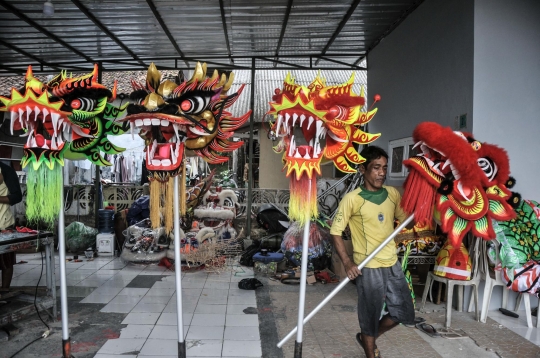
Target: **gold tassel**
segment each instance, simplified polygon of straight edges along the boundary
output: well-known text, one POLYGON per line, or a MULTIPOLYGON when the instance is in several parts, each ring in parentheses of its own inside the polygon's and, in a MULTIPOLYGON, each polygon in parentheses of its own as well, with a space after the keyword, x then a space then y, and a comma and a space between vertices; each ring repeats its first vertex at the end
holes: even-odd
POLYGON ((161 183, 156 180, 150 180, 150 215, 151 227, 154 229, 161 227, 161 183))
POLYGON ((174 224, 173 219, 173 214, 174 184, 174 179, 170 177, 166 185, 165 203, 164 212, 165 210, 164 217, 164 221, 165 231, 167 234, 171 232, 174 224))
POLYGON ((180 214, 183 218, 185 216, 187 211, 186 199, 186 164, 185 159, 182 165, 182 174, 180 188, 180 195, 179 199, 180 203, 180 214))

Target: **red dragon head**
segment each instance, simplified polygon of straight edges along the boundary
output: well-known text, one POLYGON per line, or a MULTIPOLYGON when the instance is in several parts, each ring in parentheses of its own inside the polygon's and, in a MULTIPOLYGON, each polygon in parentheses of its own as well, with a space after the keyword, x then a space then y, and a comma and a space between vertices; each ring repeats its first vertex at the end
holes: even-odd
POLYGON ((275 120, 271 127, 271 135, 281 140, 273 149, 279 153, 283 152, 286 173, 291 179, 291 201, 289 207, 289 214, 293 220, 304 221, 306 209, 301 207, 306 203, 301 203, 305 198, 310 197, 310 216, 317 216, 316 193, 316 185, 312 182, 310 194, 306 195, 308 190, 307 181, 315 180, 314 172, 321 176, 321 163, 324 158, 332 161, 339 170, 349 173, 357 171, 348 163, 357 164, 363 163, 365 159, 355 150, 355 144, 368 144, 377 139, 381 134, 370 134, 359 129, 373 118, 378 109, 365 112, 361 110, 365 103, 363 91, 359 96, 353 92, 354 72, 347 82, 337 86, 326 86, 326 80, 318 75, 307 87, 296 84, 289 73, 284 81, 282 90, 276 89, 268 113, 274 116, 275 120))
POLYGON ((505 150, 494 145, 477 141, 471 134, 455 131, 432 122, 423 122, 413 131, 413 138, 420 151, 418 155, 403 162, 411 171, 405 183, 405 191, 402 203, 405 210, 414 214, 417 221, 431 219, 432 214, 441 223, 441 227, 456 248, 464 236, 470 229, 476 236, 491 240, 496 236, 493 227, 492 220, 506 221, 511 219, 516 215, 511 206, 520 202, 517 196, 508 190, 509 176, 509 159, 505 150))
POLYGON ((216 69, 211 77, 206 77, 206 64, 197 63, 193 76, 187 81, 178 75, 175 82, 168 79, 162 80, 161 75, 153 63, 149 66, 145 85, 132 81, 133 91, 129 97, 136 103, 127 106, 128 116, 123 120, 130 121, 132 132, 136 126, 146 143, 146 165, 153 178, 162 181, 167 181, 169 177, 178 175, 183 157, 184 146, 211 164, 225 163, 229 157, 220 156, 219 153, 232 151, 242 146, 243 142, 234 142, 227 140, 233 135, 235 130, 242 126, 250 116, 250 111, 238 118, 233 117, 227 110, 236 100, 243 90, 243 86, 235 93, 231 95, 226 94, 233 82, 234 76, 219 75, 216 69))

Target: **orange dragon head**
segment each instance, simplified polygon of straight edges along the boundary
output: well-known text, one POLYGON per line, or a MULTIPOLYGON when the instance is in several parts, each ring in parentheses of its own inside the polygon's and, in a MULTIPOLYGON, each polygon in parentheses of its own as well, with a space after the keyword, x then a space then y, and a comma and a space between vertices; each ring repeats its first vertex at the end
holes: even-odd
MULTIPOLYGON (((347 82, 337 86, 326 86, 326 80, 319 75, 306 87, 295 83, 295 79, 288 74, 283 83, 283 89, 276 89, 268 113, 276 118, 271 127, 270 135, 280 141, 274 148, 275 152, 282 153, 287 176, 291 177, 291 202, 289 214, 293 219, 303 221, 305 209, 301 209, 301 203, 296 207, 296 191, 299 198, 306 198, 305 182, 315 179, 314 173, 321 175, 321 161, 325 158, 332 161, 339 170, 349 173, 357 171, 351 165, 363 163, 365 159, 355 149, 355 144, 368 144, 377 139, 381 134, 368 134, 360 128, 370 121, 378 110, 376 109, 366 112, 361 112, 365 102, 363 90, 360 95, 353 93, 354 72, 347 82)), ((316 199, 316 185, 311 184, 311 216, 317 216, 316 199)))

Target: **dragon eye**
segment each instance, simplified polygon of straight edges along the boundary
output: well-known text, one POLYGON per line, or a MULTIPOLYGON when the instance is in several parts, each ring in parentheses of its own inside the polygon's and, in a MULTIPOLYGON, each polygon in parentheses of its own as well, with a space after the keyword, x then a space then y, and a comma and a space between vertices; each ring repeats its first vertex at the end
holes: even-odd
POLYGON ((72 100, 70 106, 74 109, 76 109, 82 111, 87 111, 87 112, 91 111, 95 108, 96 104, 95 100, 82 97, 82 98, 72 100))
POLYGON ((497 174, 498 170, 497 166, 491 159, 486 157, 482 157, 477 160, 477 162, 479 166, 484 172, 490 181, 494 179, 497 174))
POLYGON ((76 99, 71 102, 71 107, 75 109, 79 109, 81 106, 81 101, 78 99, 76 99))
POLYGON ((182 101, 180 107, 184 113, 191 114, 198 114, 205 110, 211 97, 206 97, 195 95, 191 97, 182 101))
POLYGON ((181 103, 181 109, 185 112, 189 111, 192 107, 193 104, 192 104, 191 100, 186 100, 181 103))

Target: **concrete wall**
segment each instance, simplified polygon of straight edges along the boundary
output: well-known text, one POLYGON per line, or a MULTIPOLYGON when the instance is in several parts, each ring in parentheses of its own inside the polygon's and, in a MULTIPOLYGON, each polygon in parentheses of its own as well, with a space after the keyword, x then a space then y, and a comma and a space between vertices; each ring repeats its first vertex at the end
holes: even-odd
POLYGON ((276 189, 289 189, 289 179, 285 176, 285 172, 282 172, 283 166, 282 159, 281 161, 282 154, 277 154, 272 150, 273 142, 267 138, 266 131, 260 130, 259 140, 260 146, 259 181, 259 188, 276 189))
POLYGON ((540 172, 537 143, 540 137, 540 2, 533 0, 506 1, 502 0, 475 0, 474 42, 474 115, 475 125, 473 133, 479 140, 497 144, 505 148, 510 156, 511 172, 517 182, 515 189, 524 198, 540 200, 540 187, 537 182, 540 172))
MULTIPOLYGON (((388 141, 411 136, 416 125, 424 121, 434 121, 454 128, 455 117, 467 113, 468 121, 467 131, 472 131, 473 95, 473 29, 474 3, 468 0, 446 1, 432 1, 426 0, 368 55, 368 87, 371 94, 381 94, 382 100, 378 104, 379 112, 369 124, 369 133, 383 133, 374 144, 388 150, 388 141)), ((403 181, 389 180, 389 185, 400 185, 403 181)))

